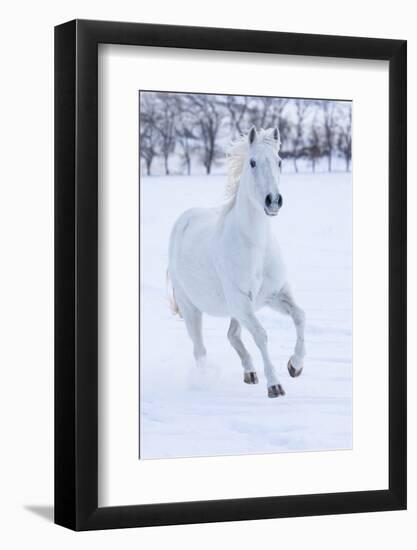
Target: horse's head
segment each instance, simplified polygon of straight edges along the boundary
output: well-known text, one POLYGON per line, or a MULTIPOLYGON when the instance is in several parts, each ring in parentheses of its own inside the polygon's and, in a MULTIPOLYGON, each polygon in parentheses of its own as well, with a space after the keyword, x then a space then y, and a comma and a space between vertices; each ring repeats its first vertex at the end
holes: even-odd
POLYGON ((248 135, 249 147, 247 160, 248 188, 248 192, 252 201, 258 209, 262 209, 268 216, 276 216, 283 203, 282 197, 279 190, 280 159, 278 155, 280 144, 280 137, 278 128, 257 132, 255 127, 252 127, 248 135))

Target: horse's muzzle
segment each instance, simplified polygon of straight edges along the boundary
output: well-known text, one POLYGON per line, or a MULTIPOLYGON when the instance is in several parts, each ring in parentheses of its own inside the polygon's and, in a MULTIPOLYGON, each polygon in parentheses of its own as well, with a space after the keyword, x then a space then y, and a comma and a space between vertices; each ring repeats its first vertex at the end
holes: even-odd
POLYGON ((264 210, 267 215, 271 216, 275 216, 277 215, 279 210, 282 206, 283 202, 282 196, 279 193, 275 194, 270 193, 266 196, 264 210))

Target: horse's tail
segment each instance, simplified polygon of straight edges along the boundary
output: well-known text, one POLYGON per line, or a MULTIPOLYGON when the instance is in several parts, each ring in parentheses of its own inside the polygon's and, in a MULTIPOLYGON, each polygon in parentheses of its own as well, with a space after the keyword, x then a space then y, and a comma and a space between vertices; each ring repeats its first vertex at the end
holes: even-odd
POLYGON ((177 315, 178 314, 181 318, 182 316, 177 303, 175 299, 175 292, 173 287, 171 283, 171 280, 169 275, 169 271, 167 268, 166 273, 166 283, 167 297, 169 302, 169 306, 171 311, 173 315, 177 315))

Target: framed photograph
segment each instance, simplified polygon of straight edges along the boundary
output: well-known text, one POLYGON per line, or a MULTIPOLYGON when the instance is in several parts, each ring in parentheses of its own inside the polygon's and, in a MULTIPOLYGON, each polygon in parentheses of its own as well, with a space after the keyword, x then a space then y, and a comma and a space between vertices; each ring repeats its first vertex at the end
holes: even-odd
POLYGON ((86 530, 406 509, 406 41, 396 40, 75 20, 55 28, 55 523, 76 530, 86 530))

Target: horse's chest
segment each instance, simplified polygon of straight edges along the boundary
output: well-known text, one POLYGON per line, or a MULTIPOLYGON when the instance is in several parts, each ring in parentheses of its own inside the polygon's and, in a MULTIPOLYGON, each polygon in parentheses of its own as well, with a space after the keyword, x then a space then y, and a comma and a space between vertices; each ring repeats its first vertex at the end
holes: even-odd
POLYGON ((254 245, 241 237, 236 239, 223 249, 228 251, 222 256, 223 260, 221 263, 222 267, 221 272, 224 278, 232 282, 232 287, 239 289, 239 292, 248 296, 251 301, 255 303, 262 289, 264 280, 266 245, 254 245))
POLYGON ((244 266, 243 264, 239 277, 240 279, 239 284, 240 288, 244 289, 244 292, 247 293, 252 301, 255 301, 259 294, 263 285, 264 278, 264 274, 263 263, 259 261, 257 263, 248 261, 244 266))

